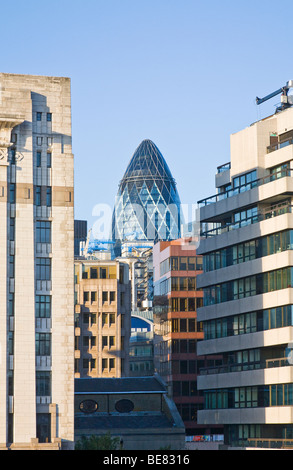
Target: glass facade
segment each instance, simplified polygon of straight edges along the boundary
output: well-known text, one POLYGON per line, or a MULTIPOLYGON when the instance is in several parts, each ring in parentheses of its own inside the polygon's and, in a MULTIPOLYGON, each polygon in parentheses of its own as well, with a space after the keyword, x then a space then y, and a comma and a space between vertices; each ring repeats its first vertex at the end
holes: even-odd
POLYGON ((112 239, 116 241, 136 240, 153 241, 178 239, 180 236, 180 201, 175 182, 169 169, 162 155, 159 150, 153 142, 149 140, 144 140, 136 150, 120 183, 114 209, 112 224, 112 239))

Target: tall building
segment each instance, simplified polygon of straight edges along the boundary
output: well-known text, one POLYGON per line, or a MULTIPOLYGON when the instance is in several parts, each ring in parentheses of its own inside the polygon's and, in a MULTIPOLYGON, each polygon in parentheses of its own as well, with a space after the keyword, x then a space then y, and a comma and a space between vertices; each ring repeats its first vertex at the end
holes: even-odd
POLYGON ((88 232, 87 229, 87 221, 85 220, 74 220, 74 256, 79 256, 81 252, 80 250, 81 248, 81 242, 86 243, 87 239, 88 232))
POLYGON ((139 242, 139 246, 134 242, 122 244, 122 255, 120 259, 129 265, 131 280, 131 333, 129 349, 130 373, 131 376, 148 376, 154 373, 153 359, 153 258, 152 243, 149 247, 149 242, 139 242))
POLYGON ((208 364, 205 357, 197 356, 197 346, 203 338, 202 324, 197 321, 197 310, 202 304, 202 292, 198 290, 196 285, 197 277, 202 271, 202 257, 197 255, 194 245, 185 243, 182 239, 168 242, 159 242, 154 245, 153 253, 154 263, 154 354, 156 370, 168 385, 170 393, 184 422, 187 434, 191 435, 206 434, 219 434, 218 426, 200 425, 197 421, 197 412, 203 408, 203 393, 198 391, 197 380, 200 369, 208 365, 217 365, 218 358, 211 356, 208 364))
POLYGON ((129 375, 129 342, 131 326, 131 287, 128 265, 118 260, 75 259, 75 374, 75 378, 94 377, 124 377, 129 375))
POLYGON ((225 444, 236 446, 284 446, 293 436, 293 371, 292 364, 293 316, 292 200, 293 192, 291 167, 293 158, 293 108, 291 107, 259 121, 231 136, 231 161, 219 167, 216 177, 217 194, 199 202, 202 237, 198 251, 204 258, 204 273, 197 277, 197 285, 204 290, 204 306, 198 310, 198 319, 204 325, 204 340, 198 344, 198 351, 200 355, 223 354, 223 366, 205 370, 198 380, 199 387, 205 394, 205 409, 198 414, 200 423, 224 424, 225 444))
POLYGON ((133 240, 148 241, 178 239, 180 232, 180 201, 175 182, 164 158, 159 150, 151 140, 144 140, 135 151, 120 183, 113 213, 112 230, 112 238, 117 244, 133 240))
POLYGON ((74 377, 73 270, 74 217, 73 212, 73 159, 71 141, 71 101, 70 82, 68 78, 16 75, 0 73, 0 249, 1 264, 0 275, 0 344, 1 350, 0 373, 0 444, 2 448, 20 449, 43 448, 72 448, 74 439, 74 377))

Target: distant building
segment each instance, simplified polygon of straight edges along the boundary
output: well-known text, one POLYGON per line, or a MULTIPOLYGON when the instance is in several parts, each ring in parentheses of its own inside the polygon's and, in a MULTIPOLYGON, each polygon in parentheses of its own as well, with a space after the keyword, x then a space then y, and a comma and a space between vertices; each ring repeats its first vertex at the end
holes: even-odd
POLYGON ((111 438, 119 438, 119 448, 126 450, 158 450, 162 449, 181 450, 185 448, 185 432, 184 425, 173 401, 168 396, 166 387, 158 376, 141 378, 97 379, 75 379, 75 441, 77 442, 82 436, 89 437, 93 435, 101 436, 110 431, 111 438))
POLYGON ((75 264, 75 377, 123 377, 129 375, 129 342, 131 326, 131 288, 128 265, 118 260, 76 259, 75 264))
POLYGON ((80 251, 80 243, 83 242, 85 243, 87 239, 87 231, 88 233, 87 226, 87 221, 83 220, 74 220, 74 256, 78 256, 81 254, 80 251))
POLYGON ((72 153, 70 79, 66 78, 10 74, 0 73, 0 218, 1 222, 0 243, 1 268, 0 273, 0 340, 1 350, 0 373, 0 447, 12 449, 66 449, 74 447, 74 416, 73 411, 74 389, 74 352, 73 297, 74 201, 73 157, 72 153))
POLYGON ((119 259, 129 265, 131 281, 131 333, 129 349, 129 356, 130 376, 146 376, 153 375, 154 371, 153 356, 153 262, 152 249, 153 243, 147 242, 127 242, 122 244, 122 255, 119 259))
MULTIPOLYGON (((208 423, 203 425, 199 424, 197 418, 198 411, 202 409, 204 404, 203 392, 199 391, 197 385, 197 379, 201 368, 207 365, 206 357, 197 355, 197 346, 203 339, 202 323, 197 321, 197 309, 202 306, 203 298, 203 292, 197 289, 197 277, 202 271, 202 257, 197 254, 194 245, 187 243, 182 239, 172 241, 155 243, 153 251, 154 275, 154 348, 155 370, 167 384, 171 395, 180 413, 186 428, 186 433, 190 435, 201 434, 219 434, 220 431, 215 422, 211 428, 208 423)), ((220 361, 219 357, 210 356, 209 365, 215 365, 220 361)))
POLYGON ((164 158, 159 150, 151 140, 144 140, 136 150, 120 183, 114 209, 112 227, 112 238, 116 243, 116 255, 121 253, 120 244, 126 241, 138 240, 143 241, 168 240, 178 238, 180 234, 180 201, 175 182, 164 158))

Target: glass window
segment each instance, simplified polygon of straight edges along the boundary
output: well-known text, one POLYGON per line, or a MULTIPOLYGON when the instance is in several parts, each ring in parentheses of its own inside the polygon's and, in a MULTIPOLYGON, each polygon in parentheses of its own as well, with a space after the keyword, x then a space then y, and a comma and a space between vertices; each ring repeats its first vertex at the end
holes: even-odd
POLYGON ((50 318, 51 316, 51 296, 47 295, 36 295, 35 306, 35 312, 36 318, 50 318))
POLYGON ((47 207, 51 207, 52 203, 52 189, 51 187, 47 187, 46 192, 46 205, 47 207))
POLYGON ((41 153, 39 150, 36 155, 36 165, 37 167, 41 167, 41 153))
POLYGON ((51 372, 47 371, 36 371, 36 395, 39 396, 51 396, 51 372))
POLYGON ((180 270, 186 271, 187 269, 187 257, 180 257, 180 270))
POLYGON ((36 242, 39 243, 51 243, 51 222, 43 221, 37 221, 36 224, 36 242))
POLYGON ((39 356, 50 356, 51 354, 51 335, 48 333, 36 333, 36 355, 39 356))
POLYGON ((36 279, 39 280, 51 280, 51 259, 49 258, 37 258, 36 261, 36 279))
POLYGON ((196 266, 195 257, 188 257, 188 270, 195 270, 196 268, 196 266))

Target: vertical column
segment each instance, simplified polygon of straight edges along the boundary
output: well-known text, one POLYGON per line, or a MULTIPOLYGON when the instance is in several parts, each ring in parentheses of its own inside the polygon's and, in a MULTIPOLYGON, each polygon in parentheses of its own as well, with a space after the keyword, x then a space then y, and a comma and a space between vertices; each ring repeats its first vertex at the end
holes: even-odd
POLYGON ((6 445, 7 440, 6 437, 7 433, 6 429, 7 423, 7 302, 8 304, 7 297, 7 166, 5 156, 7 149, 0 148, 0 157, 4 158, 0 162, 0 218, 1 222, 0 233, 0 257, 1 261, 0 274, 0 354, 0 448, 6 445))
POLYGON ((22 443, 30 443, 32 439, 36 437, 36 396, 35 373, 36 368, 35 351, 35 273, 34 246, 34 219, 32 183, 33 179, 32 128, 28 124, 20 136, 26 143, 26 153, 23 159, 16 159, 16 193, 15 216, 15 302, 14 339, 14 441, 16 445, 22 443))

